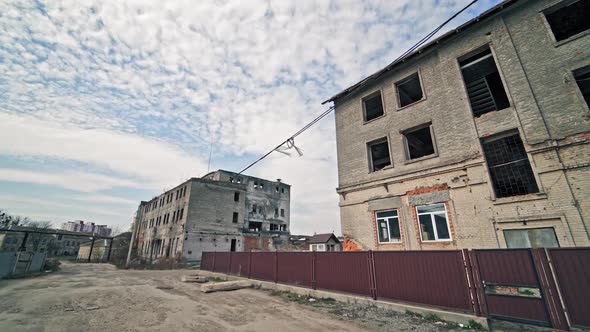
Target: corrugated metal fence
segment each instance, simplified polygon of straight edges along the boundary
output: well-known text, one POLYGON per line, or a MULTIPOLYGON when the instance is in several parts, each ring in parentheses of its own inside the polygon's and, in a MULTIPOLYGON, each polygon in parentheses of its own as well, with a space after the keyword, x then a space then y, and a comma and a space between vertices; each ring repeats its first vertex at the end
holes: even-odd
POLYGON ((256 279, 309 288, 347 293, 379 299, 422 305, 475 314, 479 316, 501 318, 548 325, 560 329, 566 329, 570 326, 590 327, 590 307, 586 304, 590 296, 590 248, 577 248, 573 249, 523 249, 427 251, 309 252, 204 252, 200 269, 256 279), (539 291, 539 296, 519 295, 520 287, 539 291))

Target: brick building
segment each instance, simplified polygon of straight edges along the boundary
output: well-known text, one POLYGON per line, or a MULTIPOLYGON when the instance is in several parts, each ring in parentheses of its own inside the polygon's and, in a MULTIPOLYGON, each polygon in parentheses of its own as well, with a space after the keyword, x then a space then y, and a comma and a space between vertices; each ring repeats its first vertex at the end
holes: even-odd
POLYGON ((290 212, 290 186, 280 181, 271 181, 226 171, 220 170, 210 173, 201 178, 193 178, 166 192, 148 202, 141 202, 134 218, 134 236, 132 253, 145 259, 153 259, 161 257, 169 257, 182 258, 188 261, 199 261, 203 251, 228 251, 273 250, 275 244, 288 243, 290 212))
POLYGON ((590 19, 590 1, 510 0, 501 3, 476 18, 430 42, 419 49, 329 99, 335 106, 341 222, 345 249, 412 250, 515 247, 588 246, 590 221, 590 19))

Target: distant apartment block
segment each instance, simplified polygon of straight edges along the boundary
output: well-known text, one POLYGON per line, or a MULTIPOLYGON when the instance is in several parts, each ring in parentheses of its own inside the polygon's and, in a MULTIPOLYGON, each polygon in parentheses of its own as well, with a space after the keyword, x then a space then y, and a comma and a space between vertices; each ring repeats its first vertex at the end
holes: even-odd
POLYGON ((188 261, 199 261, 203 251, 260 251, 273 250, 275 245, 288 243, 290 219, 290 185, 279 180, 271 181, 222 170, 218 170, 199 178, 193 178, 168 191, 148 201, 141 202, 134 218, 134 231, 133 252, 138 256, 145 259, 154 259, 164 257, 182 258, 188 261))
POLYGON ((75 221, 71 221, 63 223, 61 229, 64 230, 74 232, 78 232, 91 233, 99 236, 110 237, 112 230, 105 225, 97 225, 93 222, 85 222, 81 220, 77 220, 75 221))
POLYGON ((329 99, 335 106, 341 223, 345 249, 402 250, 432 250, 466 248, 501 248, 590 246, 590 1, 507 0, 474 19, 440 37, 329 99))

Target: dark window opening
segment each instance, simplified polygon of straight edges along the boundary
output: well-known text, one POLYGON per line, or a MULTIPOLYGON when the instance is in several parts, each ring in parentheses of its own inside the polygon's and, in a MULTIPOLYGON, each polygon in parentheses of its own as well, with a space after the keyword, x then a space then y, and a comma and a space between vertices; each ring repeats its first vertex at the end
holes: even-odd
POLYGON ((363 99, 364 117, 364 121, 369 121, 376 118, 381 116, 384 114, 381 94, 379 91, 374 94, 363 99))
POLYGON ((234 200, 235 202, 239 202, 239 196, 240 196, 239 192, 235 192, 234 195, 234 200))
POLYGON ((461 69, 472 111, 476 117, 489 112, 506 108, 510 106, 507 95, 504 88, 492 54, 490 49, 486 48, 485 50, 460 62, 461 69))
POLYGON ((248 227, 249 230, 252 231, 261 231, 262 229, 262 222, 249 222, 248 227))
POLYGON ((397 83, 396 82, 396 87, 398 95, 400 108, 406 106, 421 100, 423 96, 422 90, 418 74, 416 73, 409 77, 397 83))
POLYGON ((279 229, 279 225, 277 224, 272 224, 271 222, 270 226, 270 230, 273 231, 278 231, 279 229))
POLYGON ((231 252, 235 252, 236 250, 236 239, 231 239, 230 250, 231 252))
POLYGON ((252 212, 255 213, 256 213, 257 209, 257 205, 255 204, 253 204, 252 207, 252 212))
POLYGON ((233 212, 233 216, 232 221, 234 223, 238 223, 238 219, 239 217, 238 212, 233 212))
POLYGON ((590 29, 590 2, 586 0, 581 0, 565 6, 545 15, 548 22, 555 37, 556 41, 560 41, 566 39, 584 31, 590 29))
POLYGON ((285 210, 284 209, 280 209, 280 213, 281 217, 285 217, 285 210))
POLYGON ((405 140, 406 146, 407 158, 411 160, 431 155, 435 153, 434 145, 431 130, 431 126, 427 126, 422 128, 411 131, 404 133, 405 140))
POLYGON ((387 166, 391 165, 390 155, 389 151, 388 142, 386 138, 370 143, 368 145, 370 164, 370 168, 372 172, 377 171, 382 169, 387 166))
POLYGON ((279 209, 277 208, 275 208, 275 211, 274 216, 277 217, 279 216, 279 209))
POLYGON ((514 134, 489 141, 484 141, 482 145, 489 170, 495 193, 498 198, 535 193, 539 191, 531 166, 522 141, 518 134, 514 134))
POLYGON ((285 193, 285 192, 284 188, 281 188, 281 193, 285 193))
POLYGON ((578 86, 588 107, 590 107, 590 66, 585 67, 575 71, 574 74, 575 79, 578 86))

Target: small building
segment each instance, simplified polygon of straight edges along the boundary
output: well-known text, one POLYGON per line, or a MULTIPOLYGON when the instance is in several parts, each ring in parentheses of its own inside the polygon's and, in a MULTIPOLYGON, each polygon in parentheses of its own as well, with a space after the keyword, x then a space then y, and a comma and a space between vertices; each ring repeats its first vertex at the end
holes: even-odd
POLYGON ((313 236, 307 241, 309 245, 309 251, 342 251, 341 243, 337 237, 332 233, 327 233, 325 234, 317 234, 313 236))

